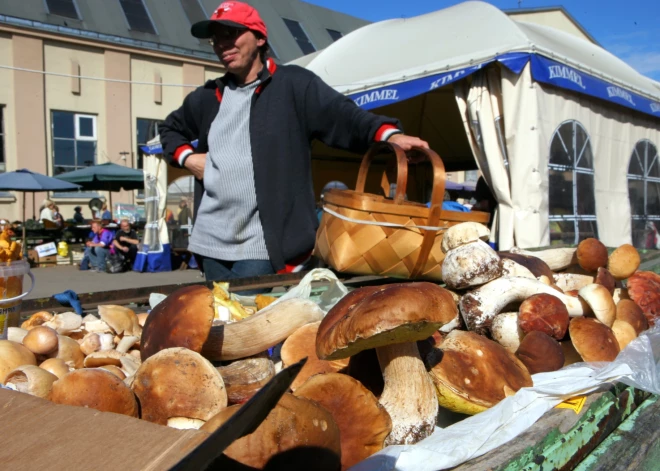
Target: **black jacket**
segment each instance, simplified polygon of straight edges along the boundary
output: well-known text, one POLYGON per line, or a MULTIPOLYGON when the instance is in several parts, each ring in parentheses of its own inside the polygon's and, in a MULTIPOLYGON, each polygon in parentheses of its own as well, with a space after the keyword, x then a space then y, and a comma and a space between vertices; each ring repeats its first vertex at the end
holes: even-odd
MULTIPOLYGON (((284 269, 284 263, 312 250, 319 221, 316 215, 311 170, 311 141, 316 138, 330 146, 362 153, 366 151, 383 125, 401 126, 397 120, 375 115, 359 108, 352 100, 335 91, 310 71, 297 66, 277 66, 269 60, 259 76, 261 83, 253 95, 250 120, 250 136, 258 207, 270 261, 276 270, 284 269)), ((181 151, 190 148, 191 141, 199 139, 195 153, 208 153, 208 136, 210 127, 218 112, 227 76, 206 83, 187 96, 180 108, 170 114, 159 130, 164 154, 172 166, 179 166, 175 158, 181 151)), ((196 216, 203 192, 203 182, 196 179, 194 212, 196 216)))

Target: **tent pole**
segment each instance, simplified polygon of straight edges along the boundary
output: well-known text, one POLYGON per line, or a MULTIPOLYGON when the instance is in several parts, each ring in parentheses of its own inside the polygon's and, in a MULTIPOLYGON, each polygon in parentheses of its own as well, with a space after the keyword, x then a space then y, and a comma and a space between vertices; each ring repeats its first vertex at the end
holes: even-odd
POLYGON ((23 218, 22 231, 23 253, 25 257, 26 259, 27 257, 26 234, 26 192, 23 192, 23 218))
MULTIPOLYGON (((36 193, 34 192, 32 192, 32 196, 33 212, 33 220, 36 220, 35 207, 36 209, 35 201, 35 197, 36 193)), ((25 213, 24 216, 25 218, 25 213)), ((25 204, 25 201, 24 202, 25 204)))

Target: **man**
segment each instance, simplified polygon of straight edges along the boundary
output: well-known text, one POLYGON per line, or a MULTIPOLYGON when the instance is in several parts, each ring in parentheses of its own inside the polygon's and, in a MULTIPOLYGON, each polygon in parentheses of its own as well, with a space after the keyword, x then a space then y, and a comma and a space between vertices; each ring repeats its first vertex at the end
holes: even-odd
POLYGON ((179 206, 179 210, 177 218, 178 220, 178 224, 180 227, 189 225, 190 214, 190 210, 188 207, 187 201, 185 199, 181 199, 179 206))
POLYGON ((86 255, 88 255, 91 269, 96 272, 106 272, 106 262, 110 245, 113 239, 112 232, 103 228, 100 222, 94 220, 91 225, 91 229, 94 236, 91 241, 87 241, 86 255))
POLYGON ((189 169, 195 178, 194 226, 188 250, 200 256, 207 281, 270 274, 285 268, 286 263, 305 257, 313 248, 318 225, 311 174, 311 142, 316 138, 330 146, 364 153, 374 141, 388 141, 408 150, 415 146, 428 147, 425 141, 402 134, 397 120, 372 114, 357 107, 353 101, 333 90, 311 71, 295 66, 278 66, 268 58, 267 29, 256 9, 242 2, 225 2, 220 5, 209 20, 196 23, 191 28, 192 36, 210 40, 216 54, 227 72, 223 77, 210 81, 187 96, 181 108, 173 112, 159 129, 165 155, 172 165, 189 169), (199 139, 195 152, 190 143, 199 139))
POLYGON ((73 218, 76 223, 79 224, 84 224, 85 222, 84 216, 81 214, 82 209, 79 205, 74 208, 74 214, 73 218))
POLYGON ((137 234, 132 228, 128 220, 123 218, 120 223, 120 229, 116 234, 113 243, 114 247, 121 253, 132 266, 137 254, 139 241, 137 234))

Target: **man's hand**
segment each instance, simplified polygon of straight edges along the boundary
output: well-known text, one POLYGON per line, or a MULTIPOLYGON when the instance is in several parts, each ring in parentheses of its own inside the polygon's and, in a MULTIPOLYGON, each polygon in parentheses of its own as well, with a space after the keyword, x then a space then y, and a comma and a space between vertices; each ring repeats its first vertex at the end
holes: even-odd
POLYGON ((184 162, 184 167, 188 169, 192 173, 195 178, 199 180, 203 180, 205 164, 206 160, 206 154, 200 153, 192 154, 187 157, 184 162))
POLYGON ((92 242, 91 241, 87 241, 86 244, 87 247, 91 247, 92 246, 92 242))
MULTIPOLYGON (((402 148, 404 151, 408 151, 415 147, 420 147, 425 149, 429 149, 429 146, 427 142, 422 140, 417 137, 411 136, 404 134, 394 134, 386 141, 395 144, 402 148)), ((187 158, 190 159, 192 155, 187 158)))
POLYGON ((122 250, 124 252, 128 252, 129 250, 129 248, 127 247, 122 247, 121 251, 122 250))

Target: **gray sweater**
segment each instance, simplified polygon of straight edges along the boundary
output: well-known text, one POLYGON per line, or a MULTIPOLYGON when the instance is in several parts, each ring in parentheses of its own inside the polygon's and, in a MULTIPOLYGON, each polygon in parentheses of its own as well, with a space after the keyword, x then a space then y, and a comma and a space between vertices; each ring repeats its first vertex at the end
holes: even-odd
POLYGON ((256 81, 241 88, 232 82, 226 87, 219 111, 212 124, 208 135, 209 149, 206 160, 204 176, 204 192, 190 241, 189 250, 202 256, 229 261, 246 260, 268 260, 269 256, 267 251, 257 205, 249 124, 250 120, 250 110, 252 95, 260 82, 256 81))

